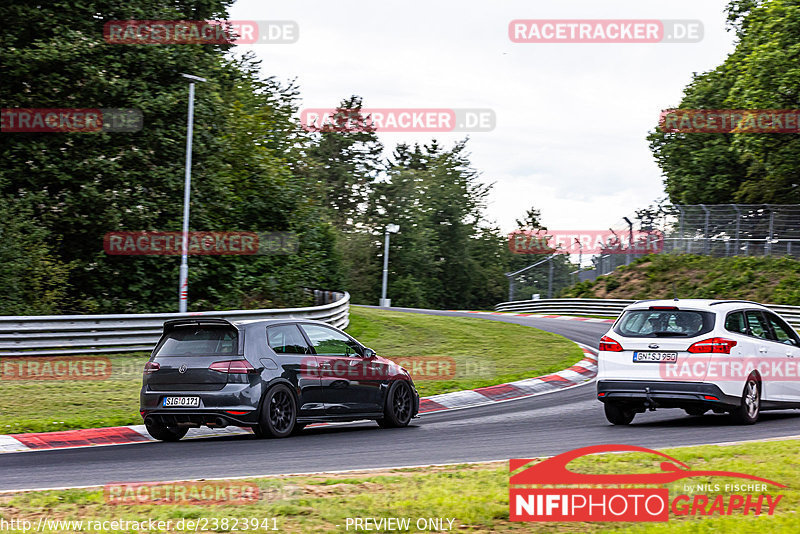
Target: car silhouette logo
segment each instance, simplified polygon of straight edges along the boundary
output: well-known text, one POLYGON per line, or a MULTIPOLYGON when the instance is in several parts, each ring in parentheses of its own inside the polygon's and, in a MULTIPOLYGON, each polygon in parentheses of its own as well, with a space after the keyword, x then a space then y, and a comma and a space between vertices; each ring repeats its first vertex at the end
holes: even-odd
MULTIPOLYGON (((785 486, 774 481, 742 473, 722 471, 693 471, 685 464, 661 452, 641 447, 640 446, 615 445, 599 445, 575 449, 540 462, 510 477, 510 484, 561 485, 588 484, 664 484, 691 477, 725 476, 753 480, 784 488, 785 486), (661 473, 624 474, 584 474, 571 471, 566 466, 573 460, 582 456, 603 452, 641 452, 654 454, 669 460, 661 463, 661 473)), ((532 462, 532 459, 512 459, 509 465, 511 473, 532 462)))
POLYGON ((651 344, 647 346, 651 349, 658 349, 659 347, 659 345, 655 343, 651 343, 651 344))
POLYGON ((187 371, 187 367, 186 364, 183 364, 179 369, 179 373, 182 374, 183 374, 187 371))

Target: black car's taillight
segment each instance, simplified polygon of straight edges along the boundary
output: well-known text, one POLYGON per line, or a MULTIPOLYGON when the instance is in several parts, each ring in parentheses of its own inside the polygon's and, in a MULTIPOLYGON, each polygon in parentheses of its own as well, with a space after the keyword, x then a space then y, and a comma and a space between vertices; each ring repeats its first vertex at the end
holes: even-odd
POLYGON ((144 373, 147 374, 151 374, 159 370, 160 368, 160 364, 156 362, 147 362, 145 365, 144 369, 144 373))
POLYGON ((234 374, 243 374, 252 373, 256 371, 254 367, 250 363, 245 360, 233 360, 229 361, 225 361, 215 362, 210 365, 208 369, 223 373, 234 374))

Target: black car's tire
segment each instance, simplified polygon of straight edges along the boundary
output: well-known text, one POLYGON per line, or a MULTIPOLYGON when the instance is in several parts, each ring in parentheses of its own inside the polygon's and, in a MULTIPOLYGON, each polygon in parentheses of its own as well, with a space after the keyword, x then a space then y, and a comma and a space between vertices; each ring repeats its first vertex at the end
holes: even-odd
POLYGON ((759 381, 754 376, 750 376, 745 384, 742 395, 740 406, 731 411, 731 417, 735 423, 748 425, 756 423, 760 415, 761 403, 760 393, 761 393, 759 381))
POLYGON ((631 423, 635 416, 635 411, 630 408, 625 408, 619 405, 611 403, 605 403, 604 408, 606 417, 609 422, 615 425, 627 425, 631 423))
POLYGON ((700 407, 689 407, 691 408, 686 408, 684 409, 687 414, 691 416, 703 416, 708 410, 708 408, 700 407))
POLYGON ((384 417, 377 420, 378 425, 384 428, 392 428, 405 427, 410 423, 412 416, 414 399, 411 389, 405 380, 396 380, 391 385, 387 394, 384 409, 384 417))
POLYGON ((259 424, 253 428, 254 434, 260 438, 283 438, 291 435, 295 431, 297 414, 297 404, 293 393, 289 387, 284 384, 278 384, 268 390, 263 400, 259 417, 259 424))
POLYGON ((171 442, 178 441, 185 436, 188 431, 188 428, 174 427, 170 427, 150 422, 146 422, 145 424, 147 432, 155 439, 160 441, 171 442))

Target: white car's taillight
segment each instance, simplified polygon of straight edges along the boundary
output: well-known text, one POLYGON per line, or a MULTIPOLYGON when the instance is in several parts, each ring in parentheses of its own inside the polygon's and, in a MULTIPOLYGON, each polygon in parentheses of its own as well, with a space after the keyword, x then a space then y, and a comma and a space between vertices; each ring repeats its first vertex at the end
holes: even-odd
POLYGON ((599 348, 600 351, 619 352, 623 351, 622 346, 615 340, 607 336, 603 336, 600 341, 599 348))
POLYGON ((710 338, 705 340, 699 341, 691 345, 687 350, 691 353, 707 353, 730 354, 731 350, 737 343, 736 341, 723 338, 710 338))

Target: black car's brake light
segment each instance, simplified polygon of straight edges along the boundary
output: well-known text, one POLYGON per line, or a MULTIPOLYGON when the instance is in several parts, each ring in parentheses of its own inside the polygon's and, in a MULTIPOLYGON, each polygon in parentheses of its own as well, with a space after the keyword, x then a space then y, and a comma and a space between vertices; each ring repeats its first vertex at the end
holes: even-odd
POLYGON ((225 361, 215 362, 210 365, 208 369, 223 373, 236 374, 244 374, 256 372, 255 368, 250 363, 245 360, 233 360, 229 361, 225 361))
POLYGON ((151 374, 159 370, 160 368, 160 364, 156 362, 147 362, 145 365, 144 369, 144 373, 147 374, 151 374))

